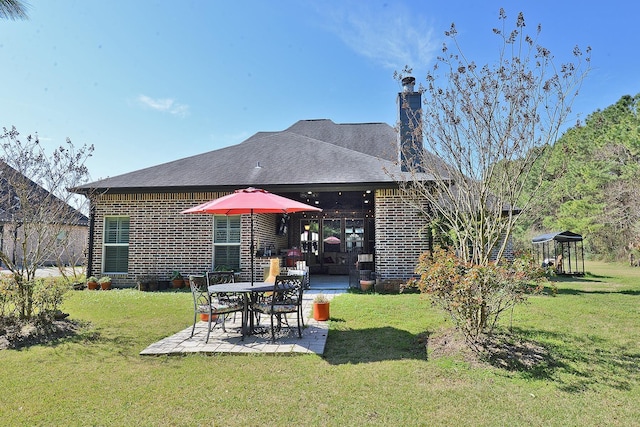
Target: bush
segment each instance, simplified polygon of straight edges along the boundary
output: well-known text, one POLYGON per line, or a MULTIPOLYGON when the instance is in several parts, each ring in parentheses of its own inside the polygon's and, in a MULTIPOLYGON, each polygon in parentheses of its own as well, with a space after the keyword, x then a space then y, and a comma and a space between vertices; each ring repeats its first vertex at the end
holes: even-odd
POLYGON ((529 294, 540 292, 543 288, 542 283, 546 281, 544 270, 536 265, 531 257, 519 257, 512 262, 499 265, 492 264, 485 266, 469 264, 458 258, 450 251, 437 248, 432 254, 426 253, 421 256, 415 272, 421 276, 417 283, 421 292, 429 294, 432 300, 432 304, 445 310, 450 316, 456 328, 461 331, 467 342, 475 348, 485 335, 491 334, 497 324, 499 317, 504 311, 524 302, 529 294))
POLYGON ((65 295, 70 289, 70 285, 66 279, 62 277, 52 278, 37 278, 26 282, 19 277, 6 275, 0 275, 0 317, 19 317, 24 319, 28 319, 36 315, 40 315, 54 313, 58 310, 63 301, 65 295))
POLYGON ((15 282, 11 276, 4 274, 0 274, 0 317, 7 317, 12 316, 16 307, 13 301, 15 297, 15 282))
POLYGON ((37 279, 33 282, 35 282, 33 297, 34 305, 39 314, 46 313, 53 313, 57 311, 63 302, 65 295, 70 289, 70 285, 66 279, 61 277, 57 278, 37 279))

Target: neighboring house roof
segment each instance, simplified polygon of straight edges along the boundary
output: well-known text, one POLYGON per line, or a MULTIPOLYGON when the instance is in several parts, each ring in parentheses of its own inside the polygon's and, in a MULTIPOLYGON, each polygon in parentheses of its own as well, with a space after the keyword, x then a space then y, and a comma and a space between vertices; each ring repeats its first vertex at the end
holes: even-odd
POLYGON ((88 226, 88 218, 80 212, 49 192, 44 188, 1 160, 0 161, 0 223, 9 223, 21 218, 21 210, 20 201, 16 195, 15 184, 28 186, 30 203, 47 203, 51 206, 53 204, 67 212, 63 215, 63 219, 73 225, 88 226))
POLYGON ((385 123, 349 124, 336 124, 329 120, 300 120, 285 131, 273 132, 260 132, 239 144, 87 184, 76 188, 75 191, 82 193, 92 189, 108 190, 114 192, 174 189, 178 187, 217 187, 239 188, 251 186, 260 187, 315 184, 320 185, 343 185, 365 183, 393 184, 394 180, 385 170, 392 172, 396 176, 400 175, 400 169, 394 160, 397 156, 396 131, 385 123))

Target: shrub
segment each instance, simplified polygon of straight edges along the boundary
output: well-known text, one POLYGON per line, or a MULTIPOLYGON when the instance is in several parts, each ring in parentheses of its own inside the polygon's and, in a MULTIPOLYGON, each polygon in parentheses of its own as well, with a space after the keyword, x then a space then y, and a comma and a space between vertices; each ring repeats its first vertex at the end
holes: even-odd
POLYGON ((473 265, 458 258, 450 251, 438 248, 432 254, 426 253, 421 256, 415 272, 421 276, 417 283, 421 292, 429 294, 433 305, 440 307, 449 314, 456 328, 461 332, 466 340, 474 349, 484 336, 492 333, 502 313, 518 304, 525 303, 528 295, 543 290, 542 283, 546 281, 543 269, 537 266, 531 257, 520 257, 509 263, 483 265, 473 265))
POLYGON ((62 303, 65 295, 70 289, 69 281, 63 277, 51 278, 38 278, 26 281, 17 276, 0 275, 0 317, 10 317, 15 316, 24 319, 28 319, 36 315, 56 312, 62 303))
POLYGON ((329 299, 323 294, 321 293, 315 296, 313 302, 314 303, 320 304, 329 303, 329 299))
POLYGON ((15 282, 11 276, 4 274, 0 274, 0 317, 7 317, 13 314, 16 307, 13 301, 15 292, 15 282))
POLYGON ((65 295, 70 289, 70 284, 65 278, 61 277, 56 278, 36 279, 34 288, 33 299, 38 314, 53 313, 57 311, 63 302, 65 295))

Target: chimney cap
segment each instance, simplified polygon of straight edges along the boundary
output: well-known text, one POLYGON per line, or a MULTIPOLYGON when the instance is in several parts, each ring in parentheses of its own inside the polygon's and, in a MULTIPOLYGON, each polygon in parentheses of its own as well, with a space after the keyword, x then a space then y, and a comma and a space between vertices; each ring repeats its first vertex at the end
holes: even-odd
POLYGON ((415 78, 416 77, 411 76, 407 76, 402 79, 403 91, 406 92, 414 92, 415 78))

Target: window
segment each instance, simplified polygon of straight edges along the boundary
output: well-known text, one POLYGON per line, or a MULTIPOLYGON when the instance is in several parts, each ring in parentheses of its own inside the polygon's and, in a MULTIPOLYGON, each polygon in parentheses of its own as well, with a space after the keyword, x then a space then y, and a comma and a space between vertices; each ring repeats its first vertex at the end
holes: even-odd
POLYGON ((323 222, 322 234, 323 244, 323 252, 340 252, 341 250, 342 235, 341 224, 341 219, 324 219, 323 222))
POLYGON ((364 238, 364 221, 361 219, 347 219, 345 222, 345 237, 347 244, 347 251, 356 251, 360 252, 363 248, 364 238))
POLYGON ((213 260, 215 268, 229 268, 238 271, 240 268, 240 248, 241 226, 241 215, 236 215, 232 216, 214 216, 213 260))
POLYGON ((106 217, 105 220, 104 232, 103 273, 127 273, 128 269, 129 233, 129 217, 106 217))
POLYGON ((301 221, 301 230, 300 239, 303 253, 312 253, 318 255, 318 236, 319 225, 318 221, 301 221))

